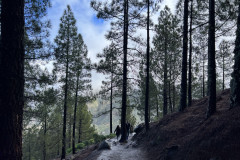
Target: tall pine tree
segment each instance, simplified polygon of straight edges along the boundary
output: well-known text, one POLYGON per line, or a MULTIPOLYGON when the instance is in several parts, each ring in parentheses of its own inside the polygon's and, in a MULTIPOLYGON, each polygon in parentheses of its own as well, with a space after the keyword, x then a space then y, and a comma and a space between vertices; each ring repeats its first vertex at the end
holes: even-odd
POLYGON ((237 25, 236 38, 235 42, 234 57, 234 65, 233 70, 231 84, 230 84, 231 89, 230 104, 230 108, 236 107, 240 105, 240 2, 238 1, 239 8, 238 13, 237 25))
POLYGON ((63 101, 64 105, 63 106, 64 110, 63 115, 63 127, 62 146, 62 153, 61 158, 65 160, 66 152, 66 127, 67 109, 68 101, 67 103, 68 98, 68 94, 69 86, 68 87, 69 79, 69 66, 70 66, 72 62, 72 58, 71 57, 73 53, 74 49, 74 41, 76 41, 77 37, 77 32, 76 21, 74 17, 73 13, 69 5, 68 5, 66 10, 64 10, 64 13, 60 20, 61 20, 60 27, 58 33, 58 34, 55 39, 56 46, 55 53, 56 60, 55 67, 55 71, 59 71, 60 73, 60 77, 59 81, 63 83, 63 89, 64 97, 63 101))
POLYGON ((207 113, 207 117, 210 117, 216 110, 216 71, 215 52, 215 0, 209 0, 209 26, 208 49, 208 93, 209 97, 208 104, 207 113))
POLYGON ((188 4, 189 0, 185 0, 184 3, 184 17, 183 22, 184 20, 183 27, 183 43, 182 60, 182 67, 181 84, 181 95, 180 100, 179 111, 183 111, 185 108, 187 104, 186 102, 187 100, 187 59, 188 41, 188 4))
MULTIPOLYGON (((90 96, 91 92, 91 73, 91 62, 89 58, 87 57, 88 55, 87 46, 85 45, 82 37, 81 34, 78 34, 77 38, 74 44, 74 50, 71 58, 73 62, 71 66, 70 67, 70 71, 72 75, 71 78, 74 84, 73 86, 76 87, 72 90, 75 90, 74 105, 73 121, 72 136, 72 153, 75 154, 75 144, 76 140, 75 135, 76 124, 77 120, 76 121, 77 107, 79 102, 79 96, 84 97, 90 96)), ((87 103, 85 102, 80 102, 83 103, 87 103)))
POLYGON ((1 80, 0 87, 0 121, 1 125, 0 134, 1 132, 0 141, 1 141, 0 148, 0 159, 7 159, 22 160, 22 123, 23 117, 24 95, 24 42, 23 44, 24 36, 24 0, 15 1, 13 0, 1 0, 1 36, 0 69, 1 80))

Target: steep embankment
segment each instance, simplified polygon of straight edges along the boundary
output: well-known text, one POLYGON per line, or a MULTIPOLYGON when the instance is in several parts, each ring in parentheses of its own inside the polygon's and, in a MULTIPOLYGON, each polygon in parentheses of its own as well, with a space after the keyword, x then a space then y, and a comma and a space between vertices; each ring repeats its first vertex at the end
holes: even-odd
POLYGON ((217 111, 214 115, 207 119, 206 118, 206 110, 208 102, 207 97, 194 101, 192 106, 187 108, 183 113, 175 113, 165 117, 160 121, 151 124, 150 132, 146 133, 141 133, 135 137, 141 146, 147 149, 149 159, 153 160, 158 159, 191 160, 240 160, 240 107, 229 110, 229 90, 225 90, 217 96, 217 111))

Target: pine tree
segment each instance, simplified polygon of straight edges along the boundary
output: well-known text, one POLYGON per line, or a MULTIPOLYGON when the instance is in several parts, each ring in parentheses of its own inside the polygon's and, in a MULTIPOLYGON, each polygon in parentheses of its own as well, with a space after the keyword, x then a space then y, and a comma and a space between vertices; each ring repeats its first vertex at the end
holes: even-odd
POLYGON ((118 48, 117 50, 117 45, 113 43, 111 43, 108 47, 104 48, 103 53, 97 55, 97 57, 102 59, 100 61, 97 65, 97 71, 107 76, 105 81, 102 82, 101 91, 98 93, 102 96, 100 97, 107 100, 110 98, 110 107, 109 111, 110 115, 110 133, 112 133, 112 123, 113 102, 115 98, 119 98, 119 95, 121 91, 121 88, 119 87, 121 84, 121 78, 120 76, 122 75, 120 65, 119 58, 120 52, 118 48))
POLYGON ((216 73, 215 54, 215 0, 210 0, 209 3, 209 27, 208 50, 208 91, 209 99, 207 111, 207 117, 210 117, 216 110, 216 73))
POLYGON ((240 65, 239 67, 240 63, 240 3, 238 0, 238 7, 239 5, 238 12, 237 26, 236 35, 235 45, 234 54, 234 63, 232 75, 232 79, 230 85, 231 89, 230 98, 230 108, 236 107, 239 106, 240 102, 240 65))
POLYGON ((126 125, 126 117, 127 99, 127 57, 128 39, 128 26, 129 28, 128 19, 128 0, 124 0, 124 29, 123 36, 124 34, 123 43, 123 53, 124 57, 123 62, 123 73, 122 96, 122 103, 121 120, 121 137, 120 142, 125 142, 127 138, 126 125))
POLYGON ((190 31, 189 36, 189 68, 188 72, 189 70, 188 79, 188 106, 191 106, 192 102, 192 31, 193 15, 193 0, 191 0, 190 18, 190 29, 189 33, 190 31))
MULTIPOLYGON (((149 106, 148 110, 148 116, 149 121, 155 120, 157 116, 157 120, 159 117, 159 110, 160 112, 159 106, 159 102, 158 96, 159 92, 157 86, 157 85, 153 77, 152 73, 150 73, 149 78, 149 105, 151 108, 149 106)), ((139 89, 138 93, 139 99, 137 105, 138 115, 139 115, 141 120, 144 120, 145 118, 145 105, 146 83, 146 73, 144 69, 145 64, 144 60, 140 65, 139 69, 139 73, 138 77, 139 79, 139 83, 138 85, 139 89)))
POLYGON ((180 100, 179 111, 183 111, 185 108, 187 104, 186 102, 187 98, 187 59, 188 41, 188 1, 190 0, 184 0, 184 14, 183 35, 183 44, 182 61, 182 67, 181 84, 181 96, 180 100))
POLYGON ((65 160, 66 146, 66 123, 68 99, 68 95, 69 85, 68 87, 69 79, 69 66, 71 65, 72 61, 71 56, 73 52, 74 48, 73 44, 77 37, 77 32, 76 21, 73 15, 73 13, 69 5, 65 11, 64 12, 63 16, 61 17, 61 21, 59 30, 58 34, 55 39, 56 46, 55 53, 56 60, 57 62, 53 65, 55 65, 55 69, 56 71, 60 71, 61 75, 62 73, 66 74, 61 76, 60 81, 64 83, 64 104, 63 109, 64 107, 63 118, 63 127, 62 148, 62 153, 61 158, 65 160))
POLYGON ((49 29, 51 26, 50 21, 45 18, 43 18, 47 16, 47 9, 52 6, 51 5, 50 0, 44 0, 40 1, 32 0, 25 0, 25 8, 24 12, 25 22, 25 33, 24 37, 25 53, 25 57, 26 63, 33 61, 37 59, 45 59, 51 56, 52 54, 51 49, 53 48, 51 44, 48 39, 49 35, 49 29))
POLYGON ((74 82, 75 80, 75 90, 74 109, 73 121, 72 136, 72 153, 75 154, 75 139, 76 119, 76 115, 78 103, 78 96, 86 96, 84 97, 90 96, 91 88, 91 75, 90 71, 91 63, 90 59, 87 57, 88 53, 86 45, 85 45, 83 40, 81 34, 78 34, 77 40, 76 40, 74 45, 75 47, 72 58, 73 58, 73 64, 74 65, 70 66, 70 71, 73 76, 71 76, 71 80, 72 78, 74 82))
POLYGON ((49 88, 51 89, 47 89, 43 90, 43 96, 44 98, 43 103, 40 104, 38 110, 39 113, 41 113, 40 115, 39 120, 42 125, 42 154, 43 160, 46 160, 47 158, 47 150, 48 152, 47 144, 48 128, 50 128, 50 126, 48 126, 49 113, 51 113, 51 109, 53 106, 55 102, 56 96, 55 98, 56 92, 53 88, 49 88))
POLYGON ((136 118, 133 114, 134 105, 130 103, 130 100, 128 100, 127 103, 127 109, 126 116, 126 120, 131 126, 135 126, 136 122, 136 118))
POLYGON ((230 72, 232 72, 231 67, 232 69, 232 63, 231 63, 233 59, 231 50, 231 42, 223 40, 222 40, 219 45, 219 51, 217 55, 216 55, 218 66, 217 66, 222 72, 222 90, 226 89, 225 88, 225 84, 226 78, 227 80, 230 76, 230 72))
POLYGON ((147 2, 147 45, 146 62, 146 87, 145 104, 145 127, 147 132, 149 129, 149 114, 148 116, 149 110, 148 112, 149 104, 149 75, 150 69, 149 71, 150 65, 150 52, 149 54, 150 50, 150 37, 149 33, 150 19, 150 0, 145 1, 147 2))
POLYGON ((24 45, 23 41, 24 37, 24 0, 15 1, 13 0, 1 0, 1 41, 0 64, 0 73, 1 77, 0 90, 0 117, 1 127, 0 131, 1 135, 0 140, 1 141, 0 148, 1 152, 0 159, 7 159, 22 160, 22 124, 23 118, 24 96, 24 45))
MULTIPOLYGON (((132 55, 133 58, 129 58, 132 52, 138 50, 130 45, 128 44, 129 40, 134 43, 138 43, 141 42, 140 38, 133 35, 136 33, 136 28, 140 26, 145 26, 138 22, 143 19, 139 12, 143 6, 136 2, 138 1, 130 1, 126 0, 122 1, 116 1, 114 0, 109 3, 107 2, 105 3, 93 1, 91 3, 91 7, 98 12, 97 17, 99 18, 108 19, 112 20, 111 25, 111 31, 105 36, 108 40, 116 42, 115 44, 118 44, 118 47, 122 49, 122 58, 121 60, 123 65, 122 68, 122 106, 122 119, 121 123, 122 127, 122 136, 120 140, 122 142, 126 140, 126 131, 125 127, 126 119, 126 109, 127 91, 130 91, 129 87, 130 79, 127 75, 129 75, 130 71, 129 61, 131 61, 133 65, 136 64, 136 56, 132 55)), ((141 45, 145 45, 142 42, 141 45)))
MULTIPOLYGON (((93 127, 92 124, 92 116, 90 112, 88 110, 86 103, 81 103, 80 105, 79 103, 78 110, 77 119, 79 120, 78 123, 79 124, 78 129, 78 143, 83 142, 83 141, 91 139, 95 131, 94 125, 93 127)), ((82 98, 84 97, 79 97, 80 99, 80 101, 84 100, 82 98)))
POLYGON ((160 17, 159 15, 158 23, 155 28, 156 34, 153 39, 154 51, 153 58, 153 71, 163 83, 162 91, 163 103, 163 115, 167 115, 168 105, 169 104, 170 111, 171 110, 172 111, 174 107, 175 103, 175 98, 171 100, 171 95, 174 95, 174 90, 175 86, 174 84, 178 75, 180 71, 177 69, 180 68, 178 60, 181 58, 177 56, 180 54, 177 54, 180 46, 179 39, 179 26, 178 28, 179 21, 176 16, 173 16, 168 7, 165 7, 163 11, 160 12, 160 17), (169 103, 168 103, 168 99, 169 99, 169 103), (172 90, 172 94, 171 93, 172 90))

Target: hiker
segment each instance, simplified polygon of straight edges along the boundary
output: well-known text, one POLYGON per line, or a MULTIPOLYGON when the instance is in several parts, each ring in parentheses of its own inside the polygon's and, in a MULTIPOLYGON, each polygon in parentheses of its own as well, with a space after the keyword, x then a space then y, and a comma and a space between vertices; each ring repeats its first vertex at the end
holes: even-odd
POLYGON ((114 132, 115 134, 116 132, 117 140, 118 140, 119 135, 120 137, 121 132, 121 128, 119 126, 118 124, 114 132))

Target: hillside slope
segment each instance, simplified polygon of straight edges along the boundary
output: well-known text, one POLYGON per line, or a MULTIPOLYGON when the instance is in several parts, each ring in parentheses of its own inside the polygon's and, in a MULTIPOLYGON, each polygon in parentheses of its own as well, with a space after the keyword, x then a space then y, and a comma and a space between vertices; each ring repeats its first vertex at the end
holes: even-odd
POLYGON ((207 97, 194 101, 192 106, 187 108, 183 113, 175 113, 167 116, 158 122, 152 123, 148 133, 141 133, 135 137, 141 146, 147 150, 149 159, 153 160, 157 159, 180 160, 240 160, 240 107, 229 110, 229 89, 217 95, 217 111, 214 115, 207 119, 206 118, 206 110, 208 102, 207 97))

